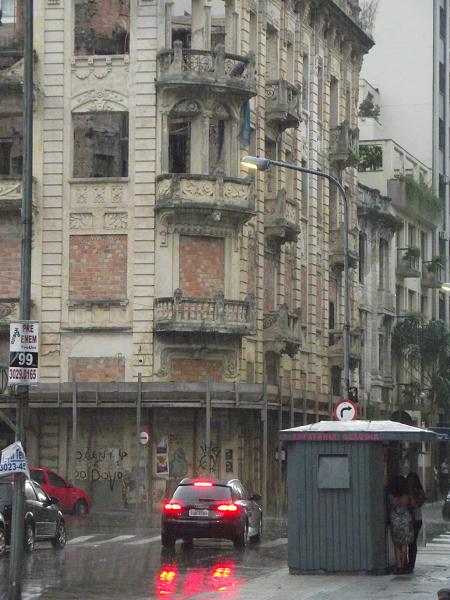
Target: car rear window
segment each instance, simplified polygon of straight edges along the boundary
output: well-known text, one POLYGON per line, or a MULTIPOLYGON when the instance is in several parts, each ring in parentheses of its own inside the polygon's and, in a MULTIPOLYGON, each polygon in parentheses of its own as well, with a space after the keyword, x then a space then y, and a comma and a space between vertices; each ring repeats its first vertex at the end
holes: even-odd
POLYGON ((202 500, 207 501, 213 500, 222 501, 231 499, 231 489, 225 486, 200 487, 196 487, 192 485, 184 485, 178 487, 175 491, 173 498, 175 500, 181 501, 186 503, 200 501, 202 500))
POLYGON ((40 470, 32 470, 34 469, 30 470, 31 479, 41 484, 45 484, 45 479, 44 472, 40 470))

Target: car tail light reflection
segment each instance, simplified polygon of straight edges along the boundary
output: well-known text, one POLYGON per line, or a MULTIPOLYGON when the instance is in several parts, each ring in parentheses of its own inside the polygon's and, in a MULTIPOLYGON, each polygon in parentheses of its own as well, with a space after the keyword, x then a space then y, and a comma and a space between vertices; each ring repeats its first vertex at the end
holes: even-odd
POLYGON ((177 511, 182 509, 182 507, 180 504, 176 503, 166 503, 164 506, 164 510, 169 511, 177 511))
POLYGON ((218 510, 222 512, 235 512, 238 510, 238 506, 237 505, 232 503, 233 504, 222 504, 217 507, 217 511, 218 510))

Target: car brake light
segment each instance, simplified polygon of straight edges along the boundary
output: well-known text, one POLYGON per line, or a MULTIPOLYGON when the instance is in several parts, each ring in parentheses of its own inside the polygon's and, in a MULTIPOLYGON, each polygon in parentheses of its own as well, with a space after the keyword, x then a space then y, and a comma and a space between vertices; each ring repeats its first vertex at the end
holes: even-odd
POLYGON ((212 487, 213 485, 213 483, 209 481, 197 481, 192 484, 196 487, 212 487))
POLYGON ((168 511, 175 510, 181 510, 182 506, 180 504, 176 503, 167 503, 164 505, 164 509, 168 511))
POLYGON ((217 507, 217 510, 225 512, 235 512, 238 510, 238 506, 235 504, 222 504, 217 507))

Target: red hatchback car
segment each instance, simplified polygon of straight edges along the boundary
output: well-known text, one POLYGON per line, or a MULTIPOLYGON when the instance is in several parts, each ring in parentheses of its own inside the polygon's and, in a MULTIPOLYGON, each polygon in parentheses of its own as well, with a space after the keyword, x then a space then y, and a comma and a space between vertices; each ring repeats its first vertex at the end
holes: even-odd
POLYGON ((49 497, 53 497, 57 499, 61 511, 66 512, 72 512, 78 515, 84 515, 90 512, 93 503, 92 499, 83 489, 76 487, 49 468, 45 467, 32 467, 30 470, 31 479, 40 484, 49 497))

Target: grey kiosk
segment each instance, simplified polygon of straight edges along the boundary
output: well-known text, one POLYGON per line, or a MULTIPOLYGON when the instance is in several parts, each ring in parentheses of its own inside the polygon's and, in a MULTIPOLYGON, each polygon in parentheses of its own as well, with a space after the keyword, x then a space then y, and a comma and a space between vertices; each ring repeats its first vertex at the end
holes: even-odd
POLYGON ((423 442, 437 439, 436 434, 430 431, 390 421, 326 421, 281 431, 280 436, 287 446, 288 534, 288 565, 291 573, 333 572, 343 572, 383 574, 390 571, 394 562, 387 522, 388 507, 386 486, 390 477, 395 474, 395 461, 390 460, 390 453, 399 442, 423 442))

